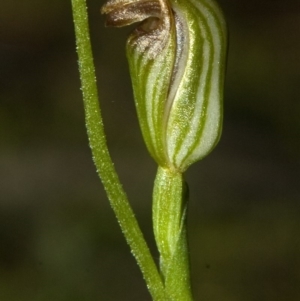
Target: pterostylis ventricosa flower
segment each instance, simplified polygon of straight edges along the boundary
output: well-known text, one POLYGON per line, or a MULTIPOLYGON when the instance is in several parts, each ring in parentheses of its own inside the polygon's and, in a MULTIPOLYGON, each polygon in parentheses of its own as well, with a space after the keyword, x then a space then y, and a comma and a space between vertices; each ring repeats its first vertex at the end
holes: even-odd
MULTIPOLYGON (((188 189, 182 175, 191 164, 205 157, 216 145, 220 137, 222 126, 223 102, 223 89, 226 54, 226 27, 223 15, 216 2, 212 0, 110 0, 102 8, 101 12, 106 15, 106 25, 116 27, 124 26, 140 22, 128 38, 126 48, 133 88, 135 102, 142 134, 148 150, 158 165, 158 170, 154 185, 153 198, 153 227, 160 258, 158 275, 150 271, 143 260, 143 256, 149 256, 148 251, 136 250, 137 244, 130 235, 131 231, 120 219, 123 214, 116 211, 118 200, 114 200, 102 177, 101 166, 98 170, 124 233, 141 268, 151 294, 154 300, 188 301, 193 300, 190 285, 188 252, 186 234, 186 210, 188 195, 188 189)), ((93 113, 86 104, 87 125, 93 152, 93 129, 89 129, 88 121, 93 113)), ((81 74, 85 62, 84 57, 80 60, 81 74)), ((81 30, 77 28, 76 34, 80 36, 81 30)), ((83 0, 72 0, 74 4, 83 0)), ((76 28, 76 17, 74 13, 75 26, 76 28)))
POLYGON ((143 135, 149 151, 159 165, 166 168, 181 171, 185 171, 188 166, 208 154, 219 140, 222 124, 222 107, 223 89, 226 49, 226 32, 224 19, 220 10, 214 1, 208 0, 152 0, 148 1, 140 0, 112 0, 103 6, 102 12, 108 14, 106 22, 107 26, 124 26, 135 22, 142 21, 129 37, 127 43, 127 52, 139 120, 143 135))
MULTIPOLYGON (((141 21, 127 40, 127 54, 133 86, 135 101, 142 133, 149 152, 159 165, 159 169, 155 183, 153 203, 153 218, 155 235, 161 258, 161 270, 167 282, 177 281, 171 286, 176 300, 177 288, 181 290, 179 281, 174 275, 174 267, 181 260, 187 260, 184 228, 186 198, 182 174, 191 164, 207 155, 219 141, 222 125, 222 104, 226 49, 226 27, 222 13, 215 2, 210 0, 129 0, 112 0, 103 6, 102 12, 108 15, 106 25, 118 27, 141 21)), ((185 261, 179 270, 184 282, 188 285, 188 265, 185 261)))

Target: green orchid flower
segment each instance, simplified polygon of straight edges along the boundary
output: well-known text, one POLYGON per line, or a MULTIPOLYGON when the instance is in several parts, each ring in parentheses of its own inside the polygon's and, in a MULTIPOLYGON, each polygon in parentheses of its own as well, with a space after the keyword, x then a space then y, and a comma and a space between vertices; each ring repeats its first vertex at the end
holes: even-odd
POLYGON ((141 129, 147 148, 158 165, 158 169, 153 189, 153 225, 155 238, 160 257, 159 268, 157 268, 117 175, 107 147, 97 95, 97 89, 89 35, 85 0, 72 0, 78 54, 85 110, 86 123, 90 144, 98 172, 125 237, 140 267, 150 293, 154 301, 193 301, 190 282, 189 259, 186 232, 186 212, 188 196, 188 188, 182 175, 190 165, 206 156, 217 144, 222 130, 223 92, 226 52, 226 27, 223 14, 214 0, 111 0, 103 6, 102 13, 107 15, 106 26, 122 27, 136 22, 140 23, 127 39, 127 52, 136 108, 141 129))
POLYGON ((222 13, 214 1, 208 0, 152 0, 148 1, 142 0, 133 1, 119 0, 112 0, 103 6, 102 13, 107 14, 106 25, 119 27, 137 22, 141 22, 128 38, 127 45, 127 53, 132 81, 136 106, 140 125, 147 148, 159 166, 172 170, 185 171, 189 165, 201 159, 209 153, 218 142, 222 127, 222 107, 226 49, 226 27, 222 13))

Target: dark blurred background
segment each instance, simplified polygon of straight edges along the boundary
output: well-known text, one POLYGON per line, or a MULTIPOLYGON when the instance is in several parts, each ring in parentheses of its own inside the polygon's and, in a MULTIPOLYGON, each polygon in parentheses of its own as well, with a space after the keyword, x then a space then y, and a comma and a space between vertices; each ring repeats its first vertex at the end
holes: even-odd
MULTIPOLYGON (((151 300, 139 270, 123 238, 93 165, 85 131, 70 1, 11 0, 0 3, 0 300, 15 301, 151 300)), ((186 175, 190 188, 189 233, 193 283, 195 300, 212 301, 300 301, 300 117, 300 2, 272 0, 219 0, 228 20, 230 41, 225 96, 225 113, 223 134, 219 145, 207 158, 191 167, 186 175)), ((116 166, 143 230, 156 258, 151 225, 151 193, 156 167, 145 149, 137 122, 124 48, 127 34, 133 29, 104 29, 104 19, 99 12, 102 1, 88 0, 91 31, 103 115, 109 146, 116 166)))

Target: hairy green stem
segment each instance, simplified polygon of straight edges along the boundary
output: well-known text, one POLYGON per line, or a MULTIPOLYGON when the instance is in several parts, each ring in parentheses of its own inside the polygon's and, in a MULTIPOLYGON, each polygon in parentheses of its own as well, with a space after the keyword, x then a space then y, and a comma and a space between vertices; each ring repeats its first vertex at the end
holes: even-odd
POLYGON ((162 273, 167 294, 170 299, 176 301, 193 301, 190 282, 189 259, 186 231, 186 210, 188 198, 187 184, 184 182, 182 173, 159 167, 155 181, 153 195, 153 222, 155 238, 160 255, 160 268, 162 273))
POLYGON ((81 80, 85 111, 86 124, 90 145, 97 171, 103 184, 113 209, 115 213, 125 237, 140 267, 149 290, 154 300, 162 301, 167 300, 162 280, 148 248, 128 200, 115 170, 107 147, 98 99, 98 93, 97 89, 93 59, 90 41, 86 4, 86 0, 72 0, 72 5, 78 55, 79 59, 79 68, 81 80))

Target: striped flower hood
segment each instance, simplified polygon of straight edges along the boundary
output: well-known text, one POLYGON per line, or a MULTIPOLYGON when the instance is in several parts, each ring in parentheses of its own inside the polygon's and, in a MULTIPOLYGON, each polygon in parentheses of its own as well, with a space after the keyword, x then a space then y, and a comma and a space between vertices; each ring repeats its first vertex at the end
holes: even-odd
POLYGON ((127 43, 127 53, 132 81, 135 101, 140 125, 145 142, 150 153, 157 163, 162 167, 181 172, 185 171, 190 164, 201 159, 209 153, 218 142, 222 127, 222 112, 223 88, 226 54, 226 26, 222 13, 216 3, 211 0, 145 0, 110 0, 102 9, 102 13, 108 14, 106 24, 110 26, 123 26, 136 22, 142 21, 129 37, 127 43))

